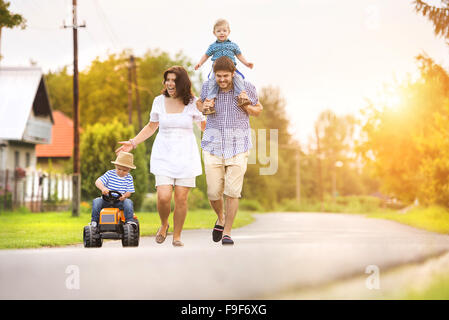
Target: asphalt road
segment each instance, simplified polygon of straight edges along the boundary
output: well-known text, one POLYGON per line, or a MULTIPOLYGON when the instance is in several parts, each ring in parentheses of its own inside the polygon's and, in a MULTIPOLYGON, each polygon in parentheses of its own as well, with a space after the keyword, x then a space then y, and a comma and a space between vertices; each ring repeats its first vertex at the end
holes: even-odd
POLYGON ((82 245, 59 248, 0 250, 0 299, 263 299, 285 291, 318 286, 347 277, 364 275, 368 277, 367 268, 377 267, 381 275, 388 268, 408 263, 421 261, 449 250, 449 235, 442 235, 420 230, 391 221, 367 218, 358 215, 301 213, 271 213, 258 215, 253 224, 233 231, 234 247, 224 247, 219 243, 212 242, 211 230, 188 230, 183 232, 184 247, 176 248, 171 245, 171 234, 163 244, 156 244, 154 237, 143 237, 138 248, 121 248, 121 241, 106 241, 101 248, 85 249, 82 245))

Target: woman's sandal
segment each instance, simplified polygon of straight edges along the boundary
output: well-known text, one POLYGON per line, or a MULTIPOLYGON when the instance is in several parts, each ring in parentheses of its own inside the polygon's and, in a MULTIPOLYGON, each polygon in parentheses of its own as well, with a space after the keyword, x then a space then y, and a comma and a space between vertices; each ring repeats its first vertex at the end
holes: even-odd
POLYGON ((212 234, 213 240, 214 242, 218 242, 222 239, 222 235, 223 233, 224 227, 217 224, 218 220, 217 218, 217 220, 214 227, 212 234))
POLYGON ((172 245, 176 247, 181 247, 185 245, 179 240, 173 240, 172 245))
MULTIPOLYGON (((164 242, 166 238, 168 233, 169 226, 168 224, 165 235, 164 237, 162 234, 157 234, 155 239, 158 244, 160 244, 164 242)), ((158 231, 158 233, 161 231, 162 226, 161 226, 158 231)))

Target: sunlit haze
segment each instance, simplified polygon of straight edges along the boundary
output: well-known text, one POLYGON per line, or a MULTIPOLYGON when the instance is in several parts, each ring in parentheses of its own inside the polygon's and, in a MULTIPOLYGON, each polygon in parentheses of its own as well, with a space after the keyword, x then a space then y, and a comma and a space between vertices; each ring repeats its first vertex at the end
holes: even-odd
MULTIPOLYGON (((196 64, 207 48, 215 39, 212 33, 212 26, 219 17, 229 20, 231 30, 230 39, 238 44, 247 60, 256 64, 252 71, 238 62, 238 68, 259 90, 264 86, 270 85, 279 87, 287 103, 286 111, 291 122, 290 130, 303 144, 313 132, 313 125, 319 113, 325 109, 331 109, 338 114, 355 113, 366 104, 364 98, 374 98, 383 84, 398 81, 417 71, 416 56, 421 53, 425 53, 444 66, 449 66, 448 47, 443 39, 434 36, 432 24, 425 18, 415 13, 412 2, 403 0, 359 1, 354 0, 338 1, 285 1, 263 0, 228 1, 194 0, 153 1, 135 0, 122 1, 114 0, 78 0, 78 18, 80 23, 86 21, 87 27, 79 30, 79 61, 80 69, 86 68, 96 56, 105 57, 107 53, 116 53, 126 48, 132 49, 136 55, 142 54, 149 49, 160 49, 173 55, 181 51, 196 64)), ((27 27, 24 31, 19 28, 3 30, 1 48, 2 66, 26 66, 33 60, 46 71, 55 70, 72 63, 72 34, 70 30, 61 28, 64 22, 71 24, 70 0, 12 0, 10 10, 23 15, 27 20, 27 27)), ((210 59, 199 71, 206 77, 211 67, 210 59)), ((399 97, 389 97, 391 105, 397 104, 399 97)))

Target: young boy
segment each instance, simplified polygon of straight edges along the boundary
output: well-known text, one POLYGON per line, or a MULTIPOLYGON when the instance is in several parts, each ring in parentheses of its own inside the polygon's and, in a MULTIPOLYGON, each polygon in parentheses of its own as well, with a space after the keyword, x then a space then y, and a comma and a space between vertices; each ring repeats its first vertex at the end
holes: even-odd
POLYGON ((111 161, 111 163, 115 164, 115 169, 109 170, 96 180, 95 184, 97 188, 101 190, 102 194, 107 195, 111 189, 119 192, 123 195, 119 198, 120 202, 114 205, 104 201, 101 196, 93 200, 92 211, 92 217, 91 226, 95 227, 99 224, 100 212, 103 208, 110 207, 116 207, 124 211, 125 219, 125 223, 132 223, 134 214, 133 207, 133 202, 129 198, 135 191, 133 182, 133 178, 129 172, 132 169, 136 168, 133 163, 133 154, 125 152, 120 152, 115 161, 111 161))
MULTIPOLYGON (((214 35, 217 37, 217 41, 211 44, 208 49, 199 62, 195 67, 196 71, 207 61, 210 56, 212 56, 211 60, 214 62, 217 59, 222 56, 227 56, 236 64, 235 56, 246 66, 251 69, 253 68, 254 64, 247 61, 242 54, 238 45, 228 39, 230 32, 229 23, 223 19, 219 19, 215 24, 213 30, 214 35)), ((244 77, 237 69, 233 80, 235 95, 239 97, 238 102, 239 107, 243 107, 251 102, 246 97, 243 81, 244 77)), ((216 98, 219 89, 215 79, 214 72, 212 75, 211 81, 209 81, 209 88, 207 98, 208 99, 212 100, 216 98)))

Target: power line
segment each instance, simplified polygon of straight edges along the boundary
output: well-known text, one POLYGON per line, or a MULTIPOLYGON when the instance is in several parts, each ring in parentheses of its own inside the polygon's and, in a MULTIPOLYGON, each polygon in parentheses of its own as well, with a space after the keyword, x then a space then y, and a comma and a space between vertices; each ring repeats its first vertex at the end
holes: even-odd
POLYGON ((119 46, 121 43, 119 39, 108 20, 106 15, 100 5, 98 1, 99 0, 93 0, 98 15, 101 21, 105 28, 104 28, 108 34, 108 36, 111 41, 112 45, 117 51, 120 49, 119 46))

